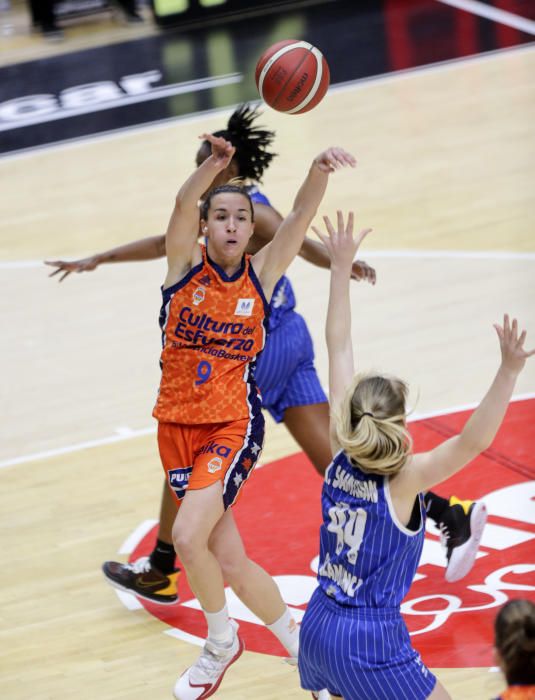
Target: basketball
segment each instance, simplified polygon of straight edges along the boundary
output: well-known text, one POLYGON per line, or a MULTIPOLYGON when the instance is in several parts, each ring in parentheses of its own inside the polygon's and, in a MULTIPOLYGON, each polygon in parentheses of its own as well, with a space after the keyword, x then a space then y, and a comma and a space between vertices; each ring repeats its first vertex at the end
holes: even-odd
POLYGON ((289 114, 302 114, 316 107, 326 94, 330 80, 330 73, 328 64, 321 52, 307 41, 285 40, 274 44, 263 53, 256 66, 255 79, 260 96, 272 109, 289 114))

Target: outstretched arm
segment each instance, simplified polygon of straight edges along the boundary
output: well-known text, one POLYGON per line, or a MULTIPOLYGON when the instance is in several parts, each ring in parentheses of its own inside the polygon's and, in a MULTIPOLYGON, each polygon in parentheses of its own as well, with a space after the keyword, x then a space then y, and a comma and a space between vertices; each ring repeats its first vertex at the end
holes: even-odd
POLYGON ((324 195, 330 174, 339 168, 348 166, 355 167, 356 162, 353 156, 340 148, 330 148, 315 158, 306 177, 297 194, 290 214, 284 219, 273 240, 254 256, 253 264, 267 297, 270 298, 273 288, 278 280, 298 253, 302 245, 306 231, 310 224, 324 195))
MULTIPOLYGON (((328 237, 313 226, 314 231, 322 241, 329 255, 331 263, 331 273, 326 325, 326 336, 329 365, 329 405, 336 410, 343 399, 348 386, 354 375, 354 362, 351 329, 351 311, 349 291, 353 260, 361 243, 372 229, 364 229, 354 238, 354 214, 350 211, 345 224, 342 212, 337 211, 337 229, 335 229, 328 217, 324 217, 328 237)), ((333 453, 339 450, 336 440, 333 418, 331 416, 331 442, 333 453)))
MULTIPOLYGON (((330 260, 328 252, 322 244, 305 237, 303 244, 299 253, 300 257, 318 267, 326 269, 330 269, 330 260)), ((362 260, 355 260, 352 264, 351 279, 358 281, 366 281, 374 285, 376 281, 376 273, 375 269, 362 260)))
POLYGON ((166 250, 168 262, 168 273, 164 284, 166 288, 181 279, 185 272, 190 267, 194 248, 197 243, 199 228, 199 215, 198 202, 209 188, 217 175, 228 166, 234 154, 235 150, 231 143, 220 137, 215 137, 209 134, 204 134, 199 138, 209 141, 212 145, 212 153, 193 173, 179 189, 166 233, 166 250))
POLYGON ((464 427, 461 433, 428 452, 414 455, 406 467, 395 479, 406 480, 406 487, 418 491, 426 490, 455 473, 490 446, 503 420, 519 374, 522 370, 528 357, 535 355, 535 350, 529 351, 524 350, 526 331, 519 333, 517 319, 510 322, 509 315, 504 315, 503 326, 495 324, 501 350, 501 362, 496 375, 487 393, 464 427))
POLYGON ((61 282, 72 272, 80 273, 86 271, 94 271, 100 264, 121 262, 142 261, 154 259, 165 256, 165 236, 161 235, 146 238, 136 241, 81 259, 73 261, 58 260, 54 261, 44 261, 46 265, 57 268, 50 273, 49 278, 63 273, 57 280, 61 282))
MULTIPOLYGON (((282 216, 272 207, 265 204, 254 203, 255 223, 254 233, 250 241, 247 251, 253 255, 259 251, 263 246, 272 241, 283 220, 282 216)), ((311 264, 324 269, 330 269, 330 259, 324 245, 305 236, 298 255, 311 264)), ((376 282, 376 271, 363 260, 353 261, 351 279, 359 281, 366 281, 372 284, 376 282)))

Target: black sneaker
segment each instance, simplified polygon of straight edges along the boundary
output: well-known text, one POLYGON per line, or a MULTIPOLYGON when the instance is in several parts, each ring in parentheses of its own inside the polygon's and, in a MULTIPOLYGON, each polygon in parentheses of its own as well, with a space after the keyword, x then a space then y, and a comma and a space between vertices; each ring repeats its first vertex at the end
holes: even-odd
POLYGON ((172 605, 177 603, 179 599, 177 591, 177 580, 181 571, 180 567, 170 574, 165 574, 151 565, 149 557, 142 557, 133 562, 125 564, 113 561, 107 561, 102 566, 103 573, 108 582, 115 588, 134 594, 146 600, 163 605, 172 605))
POLYGON ((479 501, 461 501, 454 496, 449 499, 449 507, 445 512, 439 526, 441 533, 441 541, 446 546, 447 564, 445 579, 450 583, 461 579, 467 575, 472 568, 475 561, 479 545, 487 519, 487 511, 485 505, 479 501))

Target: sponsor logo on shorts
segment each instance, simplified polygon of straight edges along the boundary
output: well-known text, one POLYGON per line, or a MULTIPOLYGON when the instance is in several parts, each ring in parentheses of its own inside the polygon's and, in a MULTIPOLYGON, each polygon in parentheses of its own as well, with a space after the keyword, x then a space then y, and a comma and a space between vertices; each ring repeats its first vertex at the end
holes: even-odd
POLYGON ((219 470, 221 470, 222 466, 222 459, 218 457, 214 457, 208 462, 207 469, 208 467, 208 472, 212 474, 219 470))
POLYGON ((168 472, 168 482, 178 498, 182 499, 188 486, 190 477, 192 472, 192 466, 182 468, 170 469, 168 472))
POLYGON ((207 444, 202 446, 199 450, 197 454, 214 454, 220 457, 227 458, 231 453, 231 448, 217 443, 212 441, 207 444))

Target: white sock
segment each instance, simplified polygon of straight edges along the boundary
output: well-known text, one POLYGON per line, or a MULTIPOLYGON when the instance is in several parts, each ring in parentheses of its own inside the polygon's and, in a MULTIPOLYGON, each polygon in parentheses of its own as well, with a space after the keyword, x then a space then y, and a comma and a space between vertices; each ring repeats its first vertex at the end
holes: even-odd
POLYGON ((227 606, 226 604, 220 611, 212 613, 203 610, 208 626, 208 638, 212 641, 218 644, 225 645, 231 643, 233 638, 233 629, 230 623, 227 606))
POLYGON ((292 657, 297 658, 299 647, 299 629, 295 620, 292 616, 288 608, 287 608, 280 618, 270 625, 266 625, 269 630, 276 636, 292 657))

